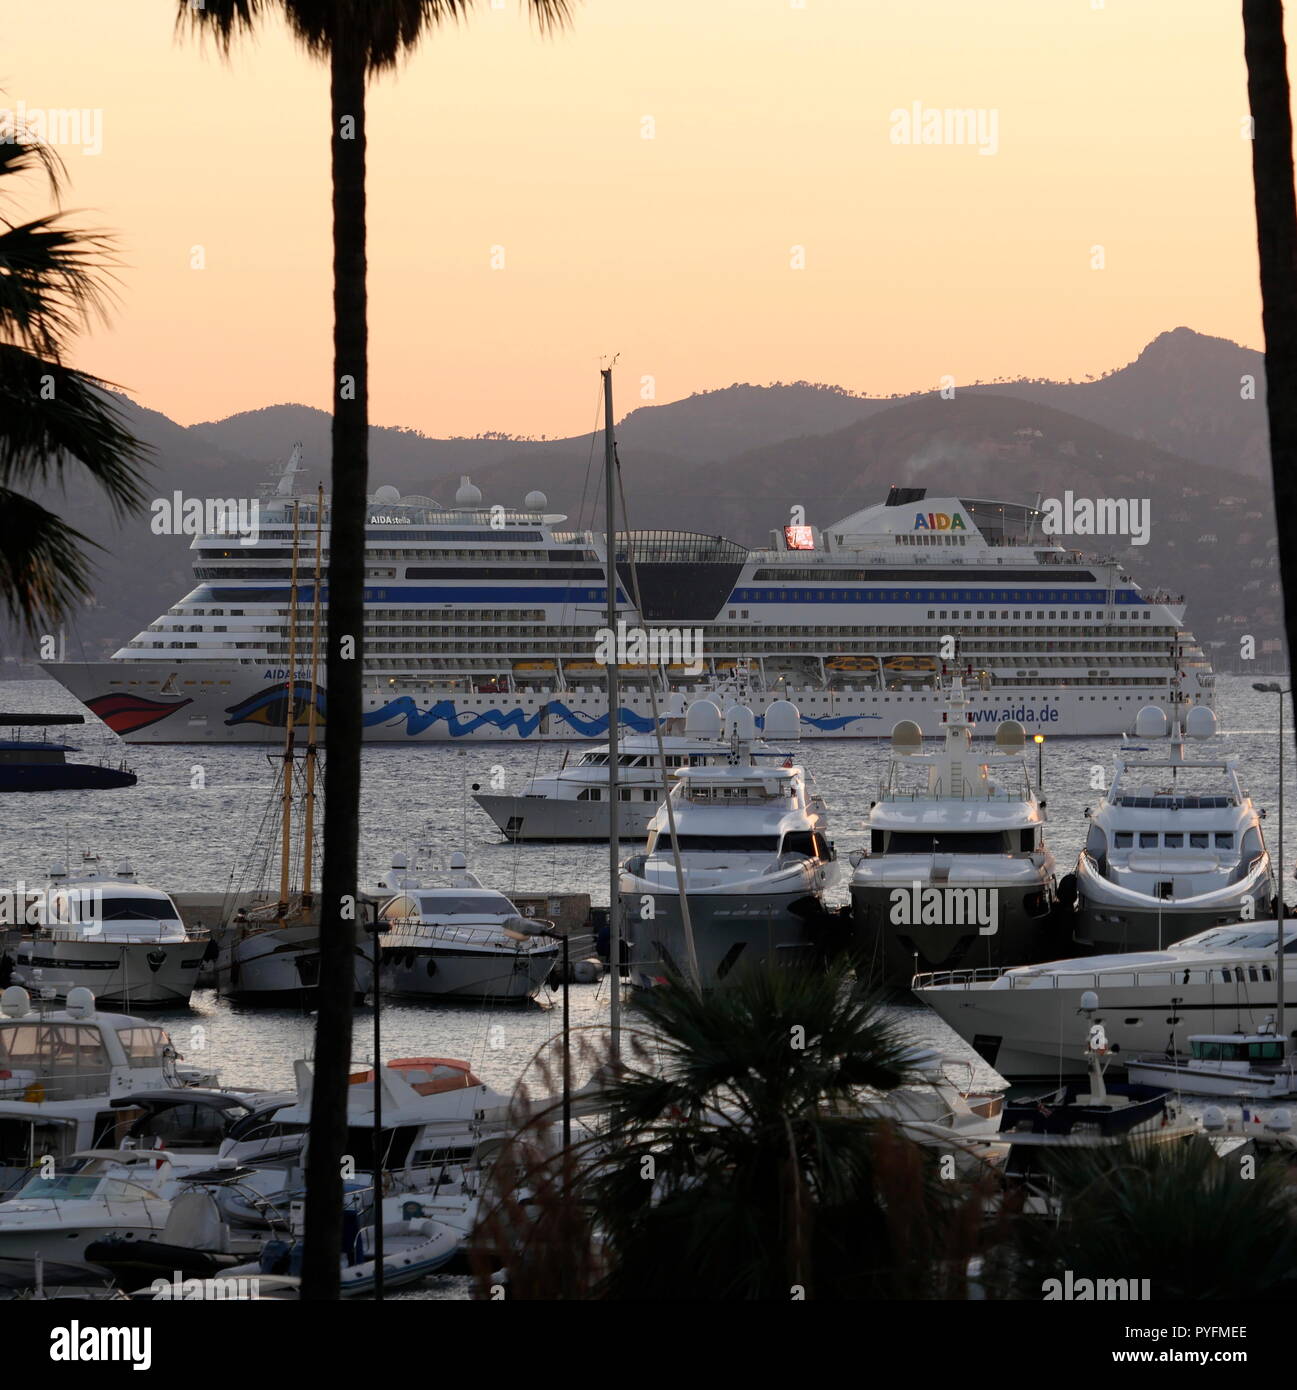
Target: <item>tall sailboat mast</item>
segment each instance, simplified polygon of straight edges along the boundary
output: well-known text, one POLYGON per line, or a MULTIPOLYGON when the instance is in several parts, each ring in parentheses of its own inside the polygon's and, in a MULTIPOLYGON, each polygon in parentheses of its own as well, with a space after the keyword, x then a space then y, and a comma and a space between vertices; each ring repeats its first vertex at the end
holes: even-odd
POLYGON ((313 844, 315 813, 315 787, 317 766, 318 664, 321 614, 322 540, 324 496, 323 485, 319 483, 317 490, 315 550, 313 576, 311 656, 310 661, 310 701, 308 715, 307 747, 305 757, 304 836, 302 894, 302 904, 305 909, 313 906, 313 844))
POLYGON ((300 512, 298 502, 293 502, 293 533, 290 587, 287 697, 281 797, 281 846, 280 887, 277 914, 282 926, 289 910, 292 804, 294 757, 296 691, 296 631, 297 625, 300 512))
POLYGON ((611 1057, 614 1063, 620 1062, 621 1002, 621 932, 619 891, 620 869, 619 834, 619 787, 618 652, 616 648, 617 608, 615 445, 613 425, 612 369, 602 369, 605 425, 606 622, 611 639, 611 655, 606 666, 609 750, 608 771, 609 819, 609 965, 611 981, 610 1007, 611 1057))

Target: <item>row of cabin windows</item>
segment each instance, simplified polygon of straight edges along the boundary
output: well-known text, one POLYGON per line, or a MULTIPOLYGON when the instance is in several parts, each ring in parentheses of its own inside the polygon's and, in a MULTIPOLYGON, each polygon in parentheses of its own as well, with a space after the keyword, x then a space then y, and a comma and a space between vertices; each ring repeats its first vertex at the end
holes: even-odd
MULTIPOLYGON (((1193 849, 1208 849, 1212 847, 1213 832, 1188 832, 1116 831, 1113 837, 1113 849, 1118 850, 1135 848, 1146 849, 1158 848, 1179 849, 1187 847, 1193 849)), ((1219 849, 1234 850, 1236 838, 1234 832, 1214 832, 1214 848, 1219 849)))
MULTIPOLYGON (((656 802, 662 799, 660 789, 650 788, 639 789, 635 788, 618 788, 618 800, 624 802, 639 800, 646 802, 656 802)), ((586 801, 599 802, 605 799, 604 788, 588 788, 582 790, 577 797, 577 801, 586 801)))
MULTIPOLYGON (((786 832, 781 841, 779 835, 682 834, 677 837, 679 852, 738 853, 778 853, 783 855, 796 854, 807 858, 827 860, 832 857, 832 847, 817 831, 801 830, 786 832)), ((654 831, 649 834, 646 849, 647 854, 673 852, 670 834, 654 831)))

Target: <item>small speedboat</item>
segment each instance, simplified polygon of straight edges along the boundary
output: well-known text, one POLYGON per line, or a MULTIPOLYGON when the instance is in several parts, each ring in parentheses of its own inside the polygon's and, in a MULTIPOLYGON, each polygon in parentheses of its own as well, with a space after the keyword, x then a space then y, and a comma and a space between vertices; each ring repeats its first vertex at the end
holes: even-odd
POLYGON ((1268 1019, 1256 1033, 1191 1034, 1189 1055, 1171 1051, 1161 1054, 1143 1054, 1127 1062, 1127 1077, 1133 1082, 1164 1086, 1186 1094, 1253 1099, 1276 1099, 1297 1096, 1297 1060, 1289 1043, 1275 1033, 1273 1019, 1268 1019))

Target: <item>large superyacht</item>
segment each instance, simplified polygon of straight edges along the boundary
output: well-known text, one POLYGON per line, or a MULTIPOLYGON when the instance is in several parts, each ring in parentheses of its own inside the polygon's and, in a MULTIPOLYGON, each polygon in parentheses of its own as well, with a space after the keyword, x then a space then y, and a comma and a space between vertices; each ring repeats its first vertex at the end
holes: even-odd
MULTIPOLYGON (((723 537, 668 530, 618 532, 619 611, 629 633, 647 634, 646 652, 619 648, 622 729, 648 733, 666 692, 702 699, 742 679, 756 698, 788 699, 800 707, 802 737, 886 737, 902 717, 937 736, 943 705, 938 683, 945 659, 964 673, 972 724, 990 734, 1005 719, 1056 736, 1120 734, 1149 703, 1175 710, 1177 672, 1185 705, 1213 703, 1213 675, 1184 621, 1182 599, 1142 591, 1115 560, 1088 558, 1044 534, 1039 509, 1019 503, 926 495, 926 489, 893 487, 885 500, 828 525, 780 526, 765 549, 752 549, 723 537)), ((565 529, 541 492, 529 492, 521 508, 490 505, 465 477, 450 508, 382 485, 370 498, 367 532, 364 737, 370 741, 606 739, 604 535, 565 529)), ((304 666, 288 670, 294 515, 305 534, 316 526, 316 496, 298 488, 300 446, 262 500, 255 537, 212 529, 192 540, 196 587, 104 662, 50 663, 43 668, 129 743, 275 742, 284 724, 290 680, 301 710, 313 695, 327 720, 325 694, 304 666)), ((312 584, 298 570, 298 653, 306 651, 312 584)), ((320 522, 327 559, 330 506, 320 522)))

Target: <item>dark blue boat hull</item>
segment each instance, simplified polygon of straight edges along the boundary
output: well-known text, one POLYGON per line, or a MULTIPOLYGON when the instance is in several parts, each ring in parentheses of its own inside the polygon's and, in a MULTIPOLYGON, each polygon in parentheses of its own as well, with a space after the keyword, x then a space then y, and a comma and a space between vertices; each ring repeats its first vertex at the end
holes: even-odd
POLYGON ((135 773, 95 765, 59 764, 20 764, 0 764, 0 793, 65 790, 107 789, 133 786, 138 782, 135 773))

